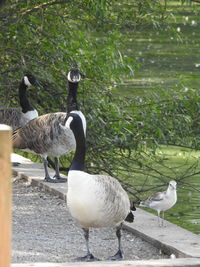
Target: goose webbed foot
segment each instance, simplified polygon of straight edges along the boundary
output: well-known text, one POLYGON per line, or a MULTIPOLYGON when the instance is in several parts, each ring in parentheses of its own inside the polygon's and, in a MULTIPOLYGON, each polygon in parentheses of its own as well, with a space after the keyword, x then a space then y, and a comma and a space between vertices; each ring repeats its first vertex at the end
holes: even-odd
POLYGON ((106 259, 109 260, 113 261, 117 260, 121 260, 125 257, 123 257, 123 252, 120 250, 118 250, 116 254, 112 256, 111 256, 108 258, 106 259))
POLYGON ((62 183, 67 182, 67 179, 63 178, 52 178, 48 176, 49 177, 45 177, 44 180, 45 182, 54 183, 62 183))
POLYGON ((63 183, 67 182, 67 178, 62 178, 60 175, 58 176, 55 175, 54 177, 56 178, 53 180, 57 180, 57 183, 63 183))
POLYGON ((62 177, 54 179, 57 180, 57 183, 66 183, 67 182, 67 178, 60 178, 62 177))
POLYGON ((22 163, 16 162, 12 162, 12 167, 16 167, 20 165, 22 163))
POLYGON ((93 256, 94 255, 90 253, 85 256, 76 258, 75 260, 77 261, 88 262, 96 261, 100 261, 101 260, 93 256))

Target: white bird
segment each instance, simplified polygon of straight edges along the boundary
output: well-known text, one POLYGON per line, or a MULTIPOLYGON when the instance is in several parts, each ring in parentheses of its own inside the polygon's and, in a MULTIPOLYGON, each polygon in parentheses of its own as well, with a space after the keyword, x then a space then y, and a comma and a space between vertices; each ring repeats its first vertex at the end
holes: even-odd
MULTIPOLYGON (((45 172, 45 181, 54 183, 61 182, 65 182, 68 180, 61 178, 59 170, 59 157, 70 152, 75 149, 75 141, 74 136, 71 130, 64 127, 64 123, 67 113, 65 112, 58 112, 56 113, 51 113, 40 116, 26 124, 26 125, 16 130, 13 134, 13 147, 25 150, 40 155, 43 159, 44 166, 45 172), (55 157, 55 170, 56 172, 55 179, 51 178, 48 171, 48 163, 47 156, 51 156, 55 157)), ((78 84, 80 80, 80 72, 76 69, 72 69, 68 74, 68 82, 69 90, 67 100, 67 112, 73 112, 79 114, 82 120, 84 126, 84 130, 86 133, 86 121, 83 113, 79 110, 77 101, 76 97, 77 93, 78 84)))
POLYGON ((118 240, 118 250, 116 254, 108 259, 113 260, 118 260, 123 258, 123 254, 121 246, 121 228, 124 220, 131 222, 133 222, 134 218, 130 208, 130 203, 128 195, 122 187, 118 180, 110 176, 104 175, 95 175, 84 172, 84 166, 86 150, 85 138, 82 121, 77 114, 69 113, 64 127, 71 129, 74 134, 76 142, 76 148, 74 157, 72 161, 70 169, 68 173, 68 181, 67 204, 72 217, 79 223, 84 232, 87 250, 87 255, 83 257, 77 259, 83 261, 88 261, 99 260, 93 256, 89 248, 89 228, 92 227, 96 228, 103 227, 116 227, 116 233, 118 240))
POLYGON ((21 108, 1 108, 0 111, 0 123, 2 124, 6 124, 12 127, 13 131, 14 130, 24 125, 29 121, 37 117, 38 117, 38 113, 36 109, 31 105, 27 97, 26 92, 27 88, 31 86, 34 86, 41 87, 41 86, 33 75, 29 73, 25 74, 20 83, 19 88, 19 99, 21 108))
POLYGON ((158 192, 154 194, 146 199, 142 201, 141 201, 139 205, 143 207, 147 207, 157 211, 158 218, 158 222, 159 226, 163 226, 164 214, 164 212, 174 206, 177 201, 177 197, 176 186, 177 185, 176 181, 173 180, 169 182, 169 184, 167 190, 162 192, 158 192), (160 221, 160 216, 161 210, 163 213, 163 219, 161 223, 160 221))

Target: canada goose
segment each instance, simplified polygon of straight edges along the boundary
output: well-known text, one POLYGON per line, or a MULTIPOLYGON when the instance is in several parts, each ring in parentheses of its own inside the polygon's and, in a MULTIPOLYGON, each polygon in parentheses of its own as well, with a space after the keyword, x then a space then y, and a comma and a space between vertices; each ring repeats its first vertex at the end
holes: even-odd
POLYGON ((84 232, 87 250, 87 255, 83 257, 78 258, 78 260, 88 261, 97 260, 90 251, 89 246, 89 228, 92 227, 96 228, 112 226, 116 227, 116 233, 118 240, 118 250, 116 254, 108 259, 113 260, 123 259, 123 253, 121 247, 121 228, 124 220, 131 222, 133 223, 134 217, 130 209, 130 202, 127 194, 118 181, 113 177, 105 175, 94 175, 84 172, 84 164, 86 151, 85 136, 82 121, 79 115, 73 113, 69 113, 66 119, 65 126, 73 131, 76 142, 76 150, 68 174, 68 181, 67 204, 72 217, 79 223, 84 232))
POLYGON ((146 199, 142 201, 141 201, 139 205, 144 207, 148 207, 152 209, 157 211, 158 218, 158 222, 159 226, 163 226, 164 215, 164 211, 168 210, 169 209, 173 206, 174 206, 177 200, 177 195, 176 188, 177 182, 173 180, 169 182, 169 184, 167 190, 162 192, 158 192, 154 194, 146 199), (163 213, 163 219, 161 224, 160 220, 160 214, 161 210, 163 213))
POLYGON ((37 80, 36 79, 32 74, 28 73, 29 74, 25 74, 20 83, 19 88, 19 97, 21 108, 1 108, 0 111, 0 123, 2 124, 6 124, 13 127, 11 128, 14 130, 25 125, 27 122, 37 117, 38 117, 38 113, 36 109, 31 105, 26 95, 26 91, 28 87, 32 86, 36 86, 41 87, 37 80))
MULTIPOLYGON (((66 154, 75 149, 75 141, 74 136, 71 130, 63 126, 67 113, 65 112, 58 112, 56 113, 51 113, 40 116, 30 122, 24 126, 16 130, 13 134, 13 147, 15 148, 24 149, 36 154, 40 155, 43 159, 45 172, 45 181, 50 182, 66 182, 66 179, 60 177, 59 166, 59 156, 66 154), (51 178, 48 171, 48 163, 47 156, 51 156, 55 157, 55 179, 51 178)), ((69 90, 67 100, 67 112, 73 112, 79 114, 82 120, 84 127, 84 132, 86 132, 86 121, 84 116, 82 112, 78 110, 78 106, 76 98, 77 92, 78 84, 80 80, 80 72, 76 69, 72 69, 68 74, 68 82, 69 90)))

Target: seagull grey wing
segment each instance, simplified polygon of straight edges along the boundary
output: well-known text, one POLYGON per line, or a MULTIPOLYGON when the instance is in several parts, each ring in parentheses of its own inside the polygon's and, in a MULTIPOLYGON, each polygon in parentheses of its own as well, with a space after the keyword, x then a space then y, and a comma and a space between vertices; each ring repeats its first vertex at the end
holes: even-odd
POLYGON ((166 191, 162 192, 158 192, 152 195, 146 199, 141 201, 139 205, 145 207, 150 207, 153 202, 159 202, 163 200, 166 193, 166 191))
POLYGON ((158 192, 154 194, 147 199, 150 201, 162 201, 164 199, 166 192, 165 191, 163 192, 158 192))
POLYGON ((12 127, 13 129, 14 130, 20 127, 21 126, 21 122, 22 112, 20 108, 6 108, 4 109, 0 109, 0 123, 2 124, 6 124, 12 127))

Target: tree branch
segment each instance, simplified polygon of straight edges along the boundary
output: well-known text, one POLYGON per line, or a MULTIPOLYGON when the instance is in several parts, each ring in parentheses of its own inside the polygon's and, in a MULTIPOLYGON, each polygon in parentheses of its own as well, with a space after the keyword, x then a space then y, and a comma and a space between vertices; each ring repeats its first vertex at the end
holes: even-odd
POLYGON ((29 14, 33 12, 35 12, 39 9, 41 8, 45 8, 50 6, 58 4, 62 4, 72 2, 69 0, 56 0, 58 1, 54 1, 42 3, 30 9, 23 10, 21 13, 23 15, 29 14))

